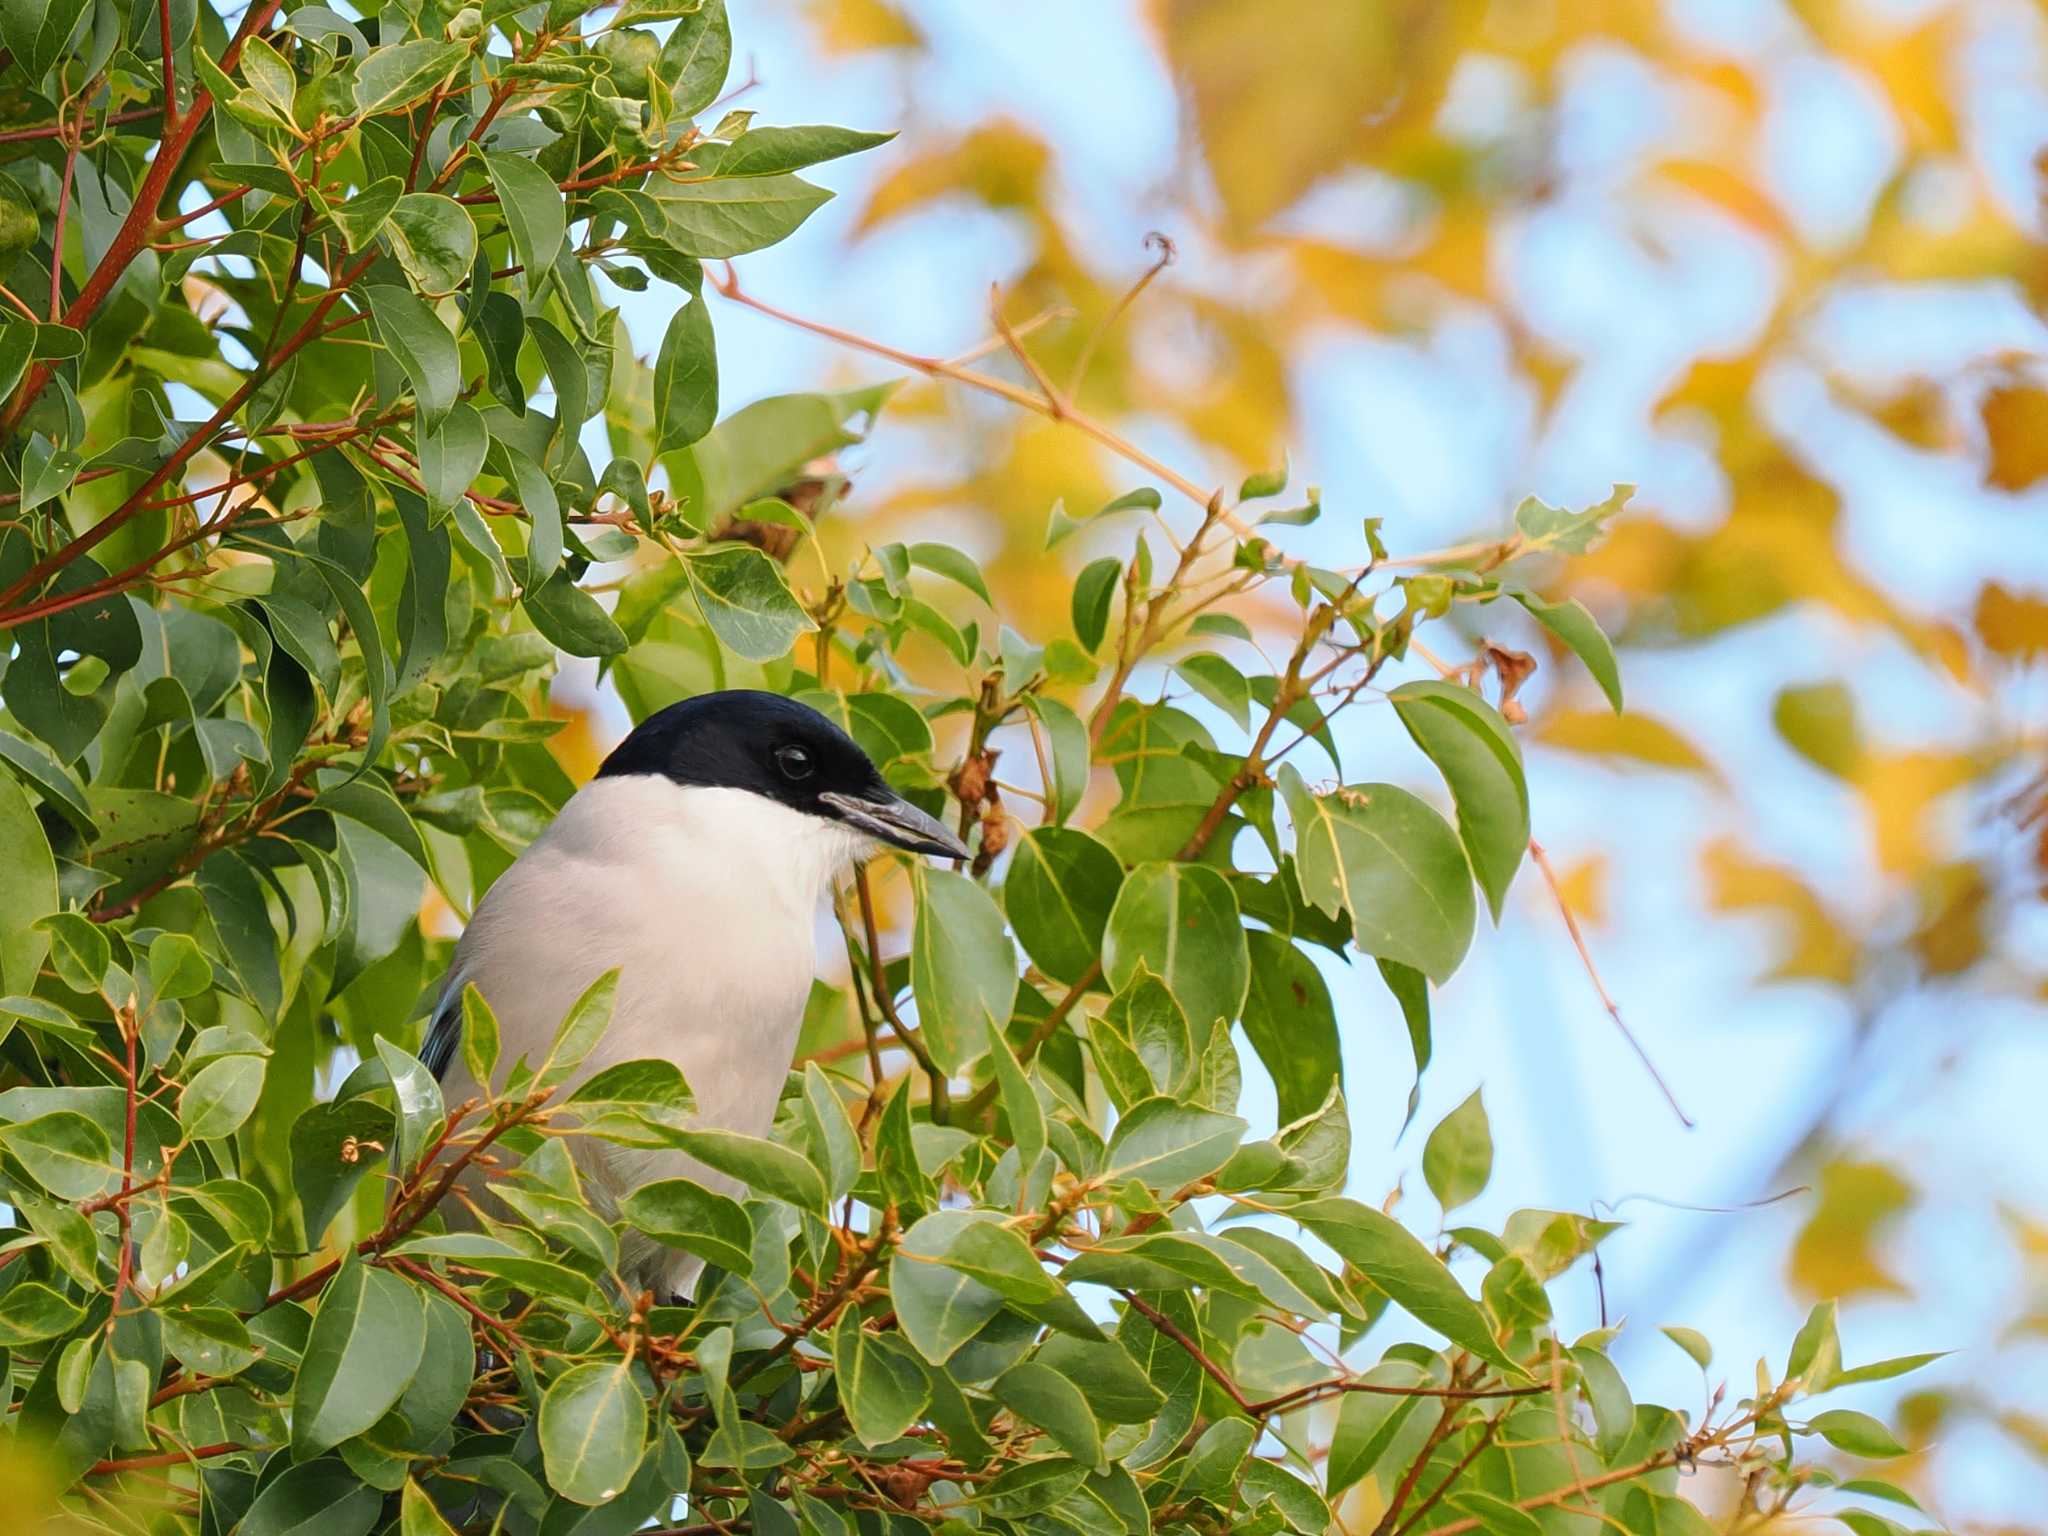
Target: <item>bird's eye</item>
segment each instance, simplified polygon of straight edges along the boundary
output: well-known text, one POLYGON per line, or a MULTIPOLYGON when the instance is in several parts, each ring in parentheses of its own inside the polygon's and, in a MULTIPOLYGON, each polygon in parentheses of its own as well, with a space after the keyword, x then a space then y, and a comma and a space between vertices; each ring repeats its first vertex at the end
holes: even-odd
POLYGON ((789 745, 777 749, 775 756, 778 766, 786 778, 795 781, 809 778, 814 773, 814 764, 810 751, 800 746, 789 745))

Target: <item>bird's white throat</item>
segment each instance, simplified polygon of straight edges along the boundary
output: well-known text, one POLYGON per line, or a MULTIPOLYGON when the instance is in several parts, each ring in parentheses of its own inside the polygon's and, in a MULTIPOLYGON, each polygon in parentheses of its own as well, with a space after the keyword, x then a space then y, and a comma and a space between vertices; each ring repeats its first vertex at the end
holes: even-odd
POLYGON ((810 908, 823 894, 834 877, 878 848, 873 839, 843 823, 795 810, 761 795, 734 788, 680 785, 653 775, 627 775, 596 779, 577 792, 540 840, 551 852, 598 861, 625 878, 628 871, 657 864, 697 867, 708 885, 730 883, 738 891, 755 889, 785 894, 810 908))

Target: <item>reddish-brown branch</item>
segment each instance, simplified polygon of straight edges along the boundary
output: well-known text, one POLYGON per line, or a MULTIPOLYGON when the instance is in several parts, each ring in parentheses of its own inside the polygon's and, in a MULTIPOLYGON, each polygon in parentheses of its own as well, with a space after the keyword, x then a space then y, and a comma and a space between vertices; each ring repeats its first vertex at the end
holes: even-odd
POLYGON ((80 149, 80 125, 75 125, 67 145, 65 162, 60 179, 60 189, 54 217, 51 262, 51 276, 48 312, 51 321, 56 321, 62 312, 61 296, 64 240, 71 191, 75 176, 76 164, 80 149))
POLYGON ((137 1053, 139 1022, 135 1017, 132 999, 120 1007, 118 1020, 126 1051, 123 1073, 125 1101, 122 1177, 117 1206, 119 1251, 116 1281, 112 1297, 112 1309, 117 1315, 131 1279, 133 1258, 131 1196, 134 1188, 133 1169, 139 1091, 137 1053))
POLYGON ((187 437, 114 512, 38 562, 0 595, 0 627, 18 621, 5 612, 6 607, 41 586, 50 576, 118 531, 137 515, 148 498, 204 446, 208 446, 221 429, 264 381, 303 347, 325 333, 322 322, 350 286, 367 271, 377 252, 371 251, 339 275, 298 331, 259 365, 209 419, 187 437))
POLYGON ((458 1287, 453 1285, 427 1267, 404 1257, 396 1257, 389 1261, 392 1265, 442 1293, 489 1331, 497 1334, 523 1353, 530 1352, 530 1346, 510 1325, 484 1311, 458 1287))
MULTIPOLYGON (((0 132, 0 143, 16 143, 63 137, 69 131, 63 121, 0 132)), ((156 118, 159 111, 151 106, 114 113, 104 119, 104 126, 108 127, 133 123, 156 118)))
POLYGON ((1506 1416, 1504 1411, 1488 1419, 1474 1443, 1436 1486, 1416 1507, 1412 1515, 1398 1527, 1397 1536, 1407 1536, 1468 1470, 1496 1437, 1506 1416))
POLYGON ((175 68, 173 52, 172 21, 170 0, 159 0, 159 18, 164 97, 163 106, 163 132, 167 139, 174 131, 177 123, 175 104, 175 68))
POLYGON ((131 1470, 171 1466, 247 1451, 261 1451, 269 1448, 250 1446, 240 1442, 221 1442, 194 1448, 97 1461, 86 1470, 85 1477, 98 1477, 131 1470))
MULTIPOLYGON (((138 254, 148 245, 162 201, 213 104, 210 94, 202 87, 195 92, 192 105, 173 131, 166 132, 125 217, 108 248, 61 319, 64 324, 80 330, 114 290, 138 254)), ((45 360, 30 367, 0 425, 10 432, 17 428, 54 373, 54 364, 45 360)), ((233 72, 246 39, 267 27, 282 6, 283 0, 254 0, 220 62, 224 71, 233 72)))
POLYGON ((1158 1331, 1181 1347, 1239 1408, 1248 1413, 1254 1413, 1254 1408, 1234 1379, 1202 1349, 1201 1345, 1191 1337, 1170 1318, 1132 1291, 1124 1290, 1122 1294, 1129 1305, 1143 1317, 1158 1331))

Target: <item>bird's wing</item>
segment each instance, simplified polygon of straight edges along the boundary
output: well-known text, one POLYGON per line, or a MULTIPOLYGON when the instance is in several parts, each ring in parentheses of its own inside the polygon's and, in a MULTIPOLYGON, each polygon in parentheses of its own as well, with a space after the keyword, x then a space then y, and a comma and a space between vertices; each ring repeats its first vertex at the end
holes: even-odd
POLYGON ((451 969, 427 1028, 419 1059, 437 1079, 444 1079, 460 1044, 463 1024, 462 992, 468 979, 466 969, 451 969))

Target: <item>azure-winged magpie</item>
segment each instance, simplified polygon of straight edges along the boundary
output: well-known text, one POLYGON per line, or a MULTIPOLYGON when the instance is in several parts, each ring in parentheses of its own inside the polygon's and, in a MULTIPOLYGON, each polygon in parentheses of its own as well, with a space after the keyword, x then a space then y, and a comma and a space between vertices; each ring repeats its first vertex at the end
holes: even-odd
MULTIPOLYGON (((941 823, 894 792, 852 737, 810 706, 767 692, 736 690, 704 694, 661 709, 634 729, 481 900, 458 945, 421 1053, 453 1104, 477 1092, 459 1052, 463 986, 475 984, 499 1021, 502 1063, 541 1060, 562 1018, 592 981, 616 966, 620 972, 610 1028, 580 1068, 579 1078, 623 1060, 657 1057, 676 1061, 694 1091, 699 1124, 760 1136, 770 1129, 813 978, 816 907, 836 874, 885 845, 958 858, 968 851, 941 823)), ((735 1185, 675 1151, 633 1149, 575 1135, 568 1139, 589 1196, 606 1216, 632 1190, 655 1179, 685 1175, 722 1192, 735 1185)), ((700 1261, 629 1234, 620 1264, 626 1280, 663 1298, 688 1292, 700 1261)))

